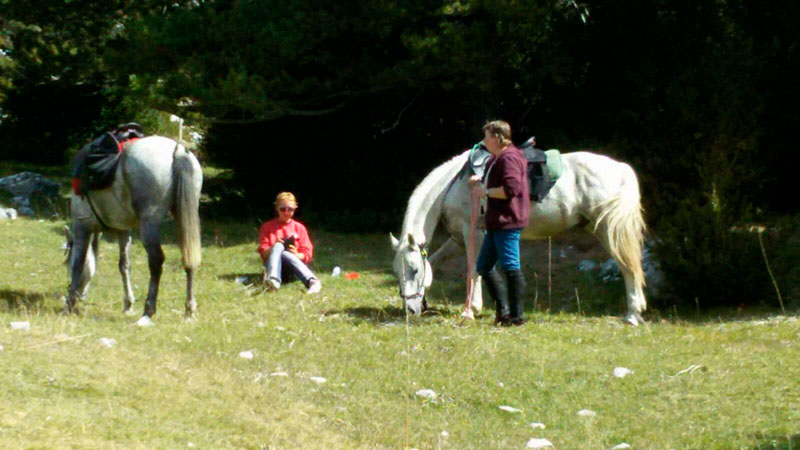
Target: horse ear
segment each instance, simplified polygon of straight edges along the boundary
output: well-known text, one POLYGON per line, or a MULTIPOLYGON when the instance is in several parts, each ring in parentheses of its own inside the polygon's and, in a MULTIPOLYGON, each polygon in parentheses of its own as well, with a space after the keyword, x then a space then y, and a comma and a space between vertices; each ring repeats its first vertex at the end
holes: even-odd
POLYGON ((407 235, 407 239, 410 247, 416 247, 415 239, 411 233, 408 233, 407 235))
POLYGON ((398 239, 394 237, 392 233, 390 233, 390 240, 393 250, 397 250, 397 249, 400 244, 399 240, 398 239))
POLYGON ((70 230, 68 226, 65 225, 64 228, 65 235, 67 242, 67 243, 71 245, 73 241, 73 237, 70 230))

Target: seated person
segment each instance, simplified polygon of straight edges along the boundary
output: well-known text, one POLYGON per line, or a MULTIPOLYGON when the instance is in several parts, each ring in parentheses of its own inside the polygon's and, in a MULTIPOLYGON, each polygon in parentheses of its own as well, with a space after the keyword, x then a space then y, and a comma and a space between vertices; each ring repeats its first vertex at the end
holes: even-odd
POLYGON ((313 246, 305 226, 292 218, 298 205, 295 196, 289 192, 282 192, 277 195, 275 202, 277 217, 264 223, 260 228, 259 245, 257 250, 264 262, 265 271, 263 280, 268 289, 279 289, 283 281, 290 281, 296 277, 300 279, 307 288, 307 293, 312 294, 318 293, 321 289, 321 282, 308 267, 313 255, 313 246))

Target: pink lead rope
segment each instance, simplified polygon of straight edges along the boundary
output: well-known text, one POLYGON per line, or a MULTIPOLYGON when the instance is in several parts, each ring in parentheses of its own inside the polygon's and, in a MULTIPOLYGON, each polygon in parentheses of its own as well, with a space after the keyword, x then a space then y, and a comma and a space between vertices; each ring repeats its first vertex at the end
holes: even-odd
POLYGON ((467 293, 465 311, 462 315, 464 317, 472 318, 471 305, 473 290, 473 271, 475 263, 475 236, 477 221, 479 214, 481 198, 475 193, 474 189, 470 189, 470 224, 469 239, 467 245, 467 293))

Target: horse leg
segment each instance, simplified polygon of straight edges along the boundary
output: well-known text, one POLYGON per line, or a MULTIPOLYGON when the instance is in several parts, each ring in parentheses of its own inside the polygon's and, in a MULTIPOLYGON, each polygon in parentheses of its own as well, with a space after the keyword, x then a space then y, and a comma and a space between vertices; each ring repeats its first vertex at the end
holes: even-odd
POLYGON ((145 303, 144 316, 151 318, 156 312, 157 299, 160 280, 165 259, 163 251, 160 244, 159 227, 158 222, 143 222, 141 226, 140 236, 148 256, 148 262, 150 273, 150 278, 147 297, 145 303))
POLYGON ((185 319, 192 319, 197 308, 197 304, 194 296, 193 285, 193 278, 196 268, 185 268, 186 275, 187 297, 186 304, 185 319))
POLYGON ((71 280, 65 304, 64 312, 69 313, 76 312, 75 307, 75 302, 88 292, 88 282, 91 278, 92 274, 90 268, 85 268, 87 260, 87 255, 93 236, 86 227, 76 224, 73 231, 74 235, 72 243, 70 265, 70 270, 71 280))
POLYGON ((135 301, 135 298, 131 284, 130 275, 130 261, 129 257, 132 239, 130 231, 125 231, 118 234, 119 256, 119 262, 118 267, 122 278, 124 293, 124 306, 123 313, 128 314, 132 314, 132 306, 135 301))
MULTIPOLYGON (((483 308, 482 285, 482 278, 477 272, 477 263, 478 253, 482 245, 484 234, 480 229, 474 229, 474 243, 472 267, 467 268, 471 275, 472 283, 472 288, 471 309, 476 314, 480 314, 483 308)), ((468 253, 469 240, 470 234, 469 225, 467 223, 462 231, 465 244, 468 253)), ((467 264, 471 263, 467 260, 467 264)))
MULTIPOLYGON (((641 314, 646 308, 646 302, 642 287, 644 283, 641 267, 638 268, 639 276, 636 273, 636 267, 632 268, 625 264, 622 257, 614 251, 610 242, 611 235, 603 224, 595 229, 591 224, 588 228, 598 239, 606 250, 616 262, 619 268, 624 280, 626 288, 626 303, 627 309, 625 318, 625 322, 631 325, 636 326, 644 321, 641 314)), ((635 257, 629 257, 627 258, 638 262, 640 260, 635 257)), ((638 248, 638 254, 641 254, 641 248, 638 248)), ((637 251, 636 248, 631 251, 637 251)))

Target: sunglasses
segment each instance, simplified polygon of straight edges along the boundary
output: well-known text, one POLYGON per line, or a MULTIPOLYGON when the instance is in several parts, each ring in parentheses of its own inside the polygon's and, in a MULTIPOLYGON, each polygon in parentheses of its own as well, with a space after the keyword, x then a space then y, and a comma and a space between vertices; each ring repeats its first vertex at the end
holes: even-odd
POLYGON ((279 207, 279 210, 282 212, 291 212, 295 211, 296 208, 284 206, 283 207, 279 207))

